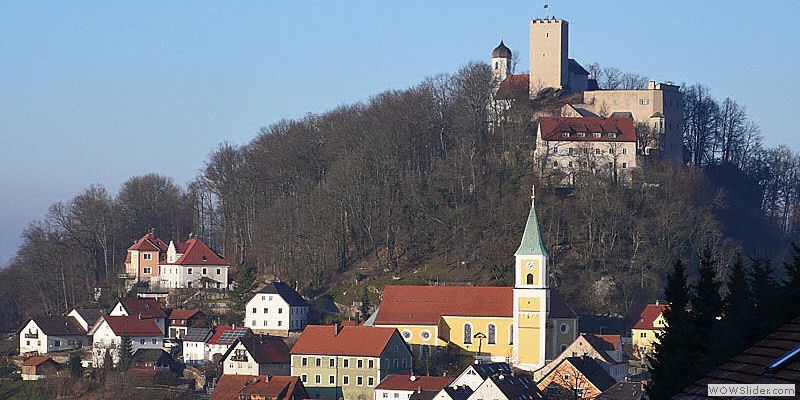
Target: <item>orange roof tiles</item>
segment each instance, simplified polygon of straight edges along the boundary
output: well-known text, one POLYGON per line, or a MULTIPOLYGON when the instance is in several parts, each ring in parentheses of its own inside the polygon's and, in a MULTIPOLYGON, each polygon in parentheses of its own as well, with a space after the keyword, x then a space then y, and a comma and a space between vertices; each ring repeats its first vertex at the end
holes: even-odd
POLYGON ((119 336, 126 334, 131 337, 161 337, 163 334, 153 319, 140 319, 136 316, 109 316, 107 315, 102 317, 110 327, 115 334, 119 336))
POLYGON ((648 304, 645 308, 640 315, 640 318, 633 327, 634 329, 660 330, 664 327, 655 327, 654 322, 663 311, 668 308, 668 305, 662 304, 648 304))
POLYGON ((418 390, 431 391, 439 391, 443 388, 450 385, 455 379, 455 376, 447 377, 403 375, 387 375, 375 389, 378 390, 401 390, 414 391, 418 390))
POLYGON ((513 317, 513 287, 429 286, 389 286, 385 287, 374 325, 436 325, 442 316, 467 316, 480 317, 484 316, 505 317, 513 317))
POLYGON ((138 240, 131 246, 127 250, 153 251, 167 251, 168 245, 164 241, 156 237, 152 232, 148 232, 148 233, 138 240))
POLYGON ((25 366, 37 366, 42 364, 48 361, 53 361, 51 357, 41 356, 34 356, 25 360, 22 365, 25 366))
POLYGON ((189 319, 199 313, 199 310, 195 309, 173 309, 169 315, 169 319, 176 320, 185 320, 189 319))
MULTIPOLYGON (((231 265, 198 238, 191 238, 185 242, 186 248, 183 253, 174 264, 183 265, 212 265, 229 266, 231 265)), ((182 247, 183 243, 179 246, 182 247)))
POLYGON ((636 142, 636 134, 632 119, 626 118, 575 117, 539 117, 539 123, 542 140, 565 141, 579 141, 636 142), (601 138, 596 138, 592 136, 597 132, 601 133, 601 138), (571 136, 567 137, 562 136, 564 132, 569 132, 571 136), (584 137, 579 137, 576 133, 585 133, 584 137), (615 137, 609 137, 607 133, 615 133, 615 137))
POLYGON ((222 375, 217 383, 211 398, 213 400, 237 400, 243 397, 248 399, 252 396, 271 398, 277 400, 296 398, 308 398, 307 392, 298 377, 288 376, 275 376, 269 377, 265 376, 245 375, 222 375))
POLYGON ((306 355, 334 355, 357 356, 378 357, 384 350, 394 334, 400 335, 395 328, 388 328, 357 326, 344 326, 338 327, 333 325, 327 326, 309 325, 304 330, 291 350, 291 354, 306 355))

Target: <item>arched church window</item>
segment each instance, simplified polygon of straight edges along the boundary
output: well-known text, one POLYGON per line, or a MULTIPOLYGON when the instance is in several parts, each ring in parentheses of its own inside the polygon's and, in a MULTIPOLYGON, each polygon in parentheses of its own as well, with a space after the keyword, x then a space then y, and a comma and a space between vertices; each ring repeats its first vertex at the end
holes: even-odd
POLYGON ((526 284, 531 285, 533 284, 533 275, 532 273, 528 273, 526 276, 526 284))
POLYGON ((471 344, 472 342, 472 325, 469 323, 465 323, 463 327, 463 335, 464 333, 463 342, 465 344, 471 344))
POLYGON ((495 324, 490 323, 487 327, 487 344, 492 344, 490 345, 496 344, 496 328, 495 324))

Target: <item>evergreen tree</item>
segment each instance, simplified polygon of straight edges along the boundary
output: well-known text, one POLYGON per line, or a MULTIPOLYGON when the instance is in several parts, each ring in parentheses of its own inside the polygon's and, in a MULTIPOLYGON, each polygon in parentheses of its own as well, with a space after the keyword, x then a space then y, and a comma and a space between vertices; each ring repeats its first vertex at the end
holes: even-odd
POLYGON ((81 364, 81 358, 78 352, 70 354, 68 359, 67 364, 68 369, 73 377, 81 377, 83 372, 83 368, 81 364))
POLYGON ((370 316, 371 304, 367 285, 365 284, 364 289, 362 294, 361 305, 359 309, 362 320, 366 320, 370 316))
POLYGON ((237 275, 235 279, 233 288, 231 291, 231 297, 233 301, 232 307, 234 312, 243 316, 244 316, 245 306, 250 299, 255 286, 255 278, 256 272, 254 267, 246 266, 243 265, 238 267, 237 275))
MULTIPOLYGON (((783 296, 787 304, 800 304, 800 249, 793 241, 791 245, 792 251, 792 262, 783 264, 787 274, 787 279, 783 284, 783 296)), ((796 307, 786 307, 786 314, 784 320, 785 322, 791 320, 800 316, 800 308, 796 307)))
POLYGON ((717 263, 710 245, 706 244, 702 254, 698 271, 699 277, 693 288, 691 296, 692 311, 691 315, 698 345, 699 370, 706 373, 716 367, 716 360, 712 359, 714 353, 712 348, 713 344, 712 337, 717 334, 718 326, 718 317, 722 315, 723 303, 720 294, 720 282, 716 279, 717 271, 717 263))
POLYGON ((754 305, 755 320, 759 322, 756 326, 756 339, 760 339, 776 329, 783 323, 783 315, 784 311, 781 305, 781 286, 774 277, 774 272, 770 260, 757 256, 751 257, 751 265, 749 273, 749 282, 754 305))
POLYGON ((119 351, 119 357, 118 368, 122 370, 127 370, 130 366, 131 360, 133 355, 133 351, 132 340, 127 332, 123 332, 120 342, 119 351))
POLYGON ((698 355, 694 328, 687 307, 689 303, 689 289, 686 278, 685 267, 679 259, 668 274, 665 290, 665 296, 669 306, 663 313, 666 326, 653 346, 654 352, 653 356, 648 355, 647 359, 651 375, 651 379, 646 387, 646 393, 651 400, 666 400, 699 378, 700 374, 697 367, 698 355))
POLYGON ((726 285, 727 289, 724 300, 724 314, 714 339, 717 365, 740 353, 752 344, 756 339, 756 328, 754 311, 751 293, 747 281, 747 276, 742 259, 741 254, 737 254, 735 261, 730 266, 726 285))

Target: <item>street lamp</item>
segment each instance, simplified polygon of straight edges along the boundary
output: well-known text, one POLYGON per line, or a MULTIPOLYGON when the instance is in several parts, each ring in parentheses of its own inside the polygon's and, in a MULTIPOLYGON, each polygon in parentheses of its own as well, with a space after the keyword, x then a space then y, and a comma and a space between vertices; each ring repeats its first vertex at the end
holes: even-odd
POLYGON ((479 341, 479 346, 475 356, 475 363, 478 364, 479 360, 478 356, 481 354, 482 341, 485 337, 486 339, 486 335, 481 332, 477 332, 473 337, 479 341))

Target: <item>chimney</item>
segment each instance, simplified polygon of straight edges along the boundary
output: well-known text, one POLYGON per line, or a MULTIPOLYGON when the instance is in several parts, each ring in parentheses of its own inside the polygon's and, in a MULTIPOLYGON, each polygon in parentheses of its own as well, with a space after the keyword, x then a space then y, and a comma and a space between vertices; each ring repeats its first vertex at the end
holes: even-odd
POLYGON ((336 323, 333 325, 334 329, 334 336, 338 336, 338 333, 340 333, 343 327, 343 325, 339 323, 336 323))
POLYGON ((656 306, 659 306, 659 300, 657 299, 655 303, 656 306))

